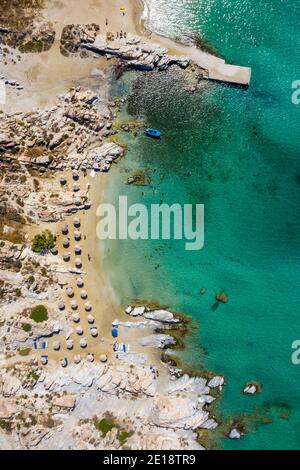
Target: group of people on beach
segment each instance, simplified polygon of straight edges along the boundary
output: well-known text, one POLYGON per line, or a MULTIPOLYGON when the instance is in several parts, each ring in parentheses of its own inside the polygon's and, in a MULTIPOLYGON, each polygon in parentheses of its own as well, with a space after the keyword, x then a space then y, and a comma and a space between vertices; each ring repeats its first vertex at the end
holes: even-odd
POLYGON ((152 373, 154 380, 158 379, 159 375, 159 371, 154 366, 150 365, 150 370, 152 373))

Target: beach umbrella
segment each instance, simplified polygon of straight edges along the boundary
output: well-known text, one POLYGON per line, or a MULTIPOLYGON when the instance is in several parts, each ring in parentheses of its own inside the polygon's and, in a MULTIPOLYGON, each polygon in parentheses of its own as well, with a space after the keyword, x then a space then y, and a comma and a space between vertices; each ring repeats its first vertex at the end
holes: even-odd
POLYGON ((93 315, 89 314, 91 315, 88 315, 87 319, 89 324, 93 324, 95 321, 95 317, 94 319, 93 315))
POLYGON ((43 365, 47 365, 48 363, 48 358, 46 356, 42 356, 41 359, 42 366, 43 365))
POLYGON ((67 224, 63 224, 61 228, 62 233, 64 234, 68 234, 69 230, 68 231, 68 226, 67 224))
POLYGON ((111 333, 112 333, 113 338, 117 338, 118 336, 118 330, 115 328, 113 328, 111 333))
POLYGON ((78 313, 76 313, 72 315, 72 319, 74 323, 79 323, 80 321, 80 317, 78 313))
POLYGON ((81 248, 81 246, 79 245, 75 245, 74 250, 75 250, 75 254, 78 255, 80 255, 82 251, 81 248))
POLYGON ((66 251, 63 255, 63 260, 66 262, 68 262, 70 259, 71 254, 67 252, 66 251))
POLYGON ((90 362, 94 362, 94 355, 92 353, 88 353, 87 357, 87 361, 90 362))
POLYGON ((59 180, 61 185, 65 185, 67 183, 67 179, 63 176, 61 176, 59 180))
POLYGON ((79 218, 75 217, 77 218, 74 218, 73 223, 75 227, 79 227, 81 223, 79 218))
POLYGON ((68 296, 69 297, 73 297, 74 295, 74 291, 71 287, 67 287, 66 292, 68 296))
POLYGON ((82 348, 86 348, 87 346, 87 342, 85 338, 82 338, 80 341, 80 347, 82 348))
POLYGON ((74 235, 75 240, 80 241, 81 239, 81 233, 80 231, 76 231, 75 230, 74 235))
POLYGON ((76 329, 76 332, 80 337, 83 333, 83 328, 80 326, 79 325, 76 329))
POLYGON ((75 355, 74 358, 74 362, 75 364, 79 364, 81 361, 81 356, 79 355, 75 355))
POLYGON ((92 337, 96 337, 98 336, 98 332, 97 328, 91 328, 90 333, 91 331, 91 335, 92 337))
POLYGON ((82 262, 78 257, 75 261, 75 264, 76 268, 81 268, 82 266, 82 262))
POLYGON ((78 288, 79 287, 80 288, 84 286, 84 283, 82 279, 80 278, 78 278, 76 282, 78 288))
POLYGON ((63 246, 64 248, 68 248, 70 244, 70 239, 68 238, 64 238, 63 241, 63 246))
POLYGON ((78 172, 74 170, 72 173, 72 176, 75 181, 77 181, 79 178, 79 173, 78 172))
POLYGON ((53 347, 54 351, 59 351, 60 349, 60 342, 58 341, 56 341, 53 343, 53 347))
POLYGON ((59 301, 61 302, 58 302, 58 307, 60 311, 61 309, 61 311, 65 309, 65 305, 63 301, 59 301))
POLYGON ((65 359, 61 360, 61 365, 64 369, 65 368, 68 366, 68 362, 67 358, 63 358, 65 359))
POLYGON ((53 255, 57 255, 58 254, 58 250, 56 246, 54 247, 50 250, 53 255))
POLYGON ((80 191, 80 185, 78 183, 74 183, 73 186, 73 191, 76 192, 80 191))
POLYGON ((74 346, 74 344, 72 340, 68 340, 66 343, 67 348, 68 350, 72 350, 74 346))
POLYGON ((38 360, 36 356, 33 356, 30 361, 32 365, 38 365, 38 360))
POLYGON ((118 320, 114 320, 114 323, 113 321, 112 326, 117 328, 119 325, 119 321, 118 320))
POLYGON ((107 357, 108 356, 104 354, 100 356, 100 360, 102 363, 106 363, 108 359, 107 357))
POLYGON ((78 305, 76 301, 73 301, 71 304, 72 311, 73 310, 77 310, 78 309, 78 305))
POLYGON ((87 302, 84 307, 85 309, 85 311, 90 312, 92 309, 92 305, 88 302, 87 302))
POLYGON ((86 299, 88 296, 87 292, 84 290, 82 291, 81 291, 80 295, 82 299, 86 299))

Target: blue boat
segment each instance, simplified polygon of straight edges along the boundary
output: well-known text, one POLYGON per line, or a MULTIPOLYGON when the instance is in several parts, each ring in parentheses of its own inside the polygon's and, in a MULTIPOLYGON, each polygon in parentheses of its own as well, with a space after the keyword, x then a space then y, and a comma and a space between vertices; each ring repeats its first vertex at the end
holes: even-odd
POLYGON ((161 136, 161 132, 158 130, 152 128, 148 128, 147 130, 146 128, 146 135, 153 138, 159 139, 161 136))

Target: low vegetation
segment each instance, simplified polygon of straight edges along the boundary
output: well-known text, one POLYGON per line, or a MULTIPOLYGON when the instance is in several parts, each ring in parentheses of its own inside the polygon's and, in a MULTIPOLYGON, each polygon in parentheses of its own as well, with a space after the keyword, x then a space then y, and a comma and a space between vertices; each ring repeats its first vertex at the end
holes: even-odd
POLYGON ((112 414, 108 413, 106 413, 103 417, 102 419, 94 418, 94 424, 97 430, 101 432, 102 436, 102 437, 106 437, 107 434, 114 428, 118 430, 117 438, 120 444, 123 446, 129 438, 133 435, 133 431, 126 431, 122 429, 120 425, 116 422, 112 414))
POLYGON ((30 318, 37 323, 41 323, 48 320, 48 312, 45 306, 41 305, 34 307, 31 311, 30 318))
POLYGON ((48 230, 47 230, 43 232, 43 233, 35 235, 32 241, 32 243, 31 247, 34 252, 39 253, 40 253, 45 250, 49 250, 53 248, 55 244, 55 238, 53 234, 48 230))
POLYGON ((31 24, 32 18, 38 11, 40 11, 44 4, 44 0, 0 0, 1 20, 1 25, 7 27, 15 29, 19 31, 27 27, 31 24))
POLYGON ((94 418, 94 424, 97 430, 101 432, 102 436, 102 437, 106 437, 106 436, 112 429, 117 427, 116 423, 115 423, 112 415, 108 414, 106 414, 103 418, 99 420, 96 418, 94 418))
POLYGON ((31 351, 31 348, 23 348, 25 349, 20 349, 19 352, 20 355, 24 357, 29 355, 31 351))

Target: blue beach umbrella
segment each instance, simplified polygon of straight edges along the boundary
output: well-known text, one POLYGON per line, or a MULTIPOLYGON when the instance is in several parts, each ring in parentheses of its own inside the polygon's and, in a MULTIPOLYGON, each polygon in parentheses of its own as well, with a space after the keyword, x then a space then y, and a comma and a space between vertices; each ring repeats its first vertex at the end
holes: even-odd
POLYGON ((118 330, 115 328, 113 328, 112 331, 112 336, 113 338, 117 338, 118 336, 118 330))

